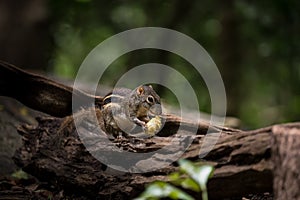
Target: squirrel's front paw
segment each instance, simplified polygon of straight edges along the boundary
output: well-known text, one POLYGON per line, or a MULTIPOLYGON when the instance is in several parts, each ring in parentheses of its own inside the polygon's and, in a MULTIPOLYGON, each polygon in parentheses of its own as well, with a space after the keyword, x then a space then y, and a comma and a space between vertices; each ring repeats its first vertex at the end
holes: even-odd
POLYGON ((146 133, 151 136, 153 136, 158 133, 158 132, 161 128, 162 124, 161 118, 159 116, 155 116, 155 117, 148 121, 145 126, 145 133, 146 133))
POLYGON ((142 127, 145 127, 146 123, 145 122, 138 119, 139 118, 134 118, 133 121, 134 123, 142 127))

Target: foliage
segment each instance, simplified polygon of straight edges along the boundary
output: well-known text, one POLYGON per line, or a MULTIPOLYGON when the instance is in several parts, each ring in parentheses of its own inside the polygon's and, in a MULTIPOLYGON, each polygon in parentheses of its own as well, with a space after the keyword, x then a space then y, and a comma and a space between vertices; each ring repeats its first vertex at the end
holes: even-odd
POLYGON ((19 170, 10 175, 14 178, 19 179, 28 179, 28 174, 22 170, 19 170))
POLYGON ((194 198, 182 190, 174 186, 178 186, 198 193, 202 192, 202 199, 207 200, 208 198, 207 191, 207 187, 206 187, 208 179, 212 176, 213 172, 213 167, 209 165, 205 165, 199 166, 187 160, 183 159, 179 161, 180 170, 169 175, 170 181, 172 184, 165 182, 157 181, 147 186, 146 190, 137 198, 134 200, 141 200, 166 198, 167 197, 173 199, 178 199, 193 200, 194 198))

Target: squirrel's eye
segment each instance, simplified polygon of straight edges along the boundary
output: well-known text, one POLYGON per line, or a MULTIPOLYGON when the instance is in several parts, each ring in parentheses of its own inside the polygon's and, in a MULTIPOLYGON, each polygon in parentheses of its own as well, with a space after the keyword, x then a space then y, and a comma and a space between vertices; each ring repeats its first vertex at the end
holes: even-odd
POLYGON ((150 103, 154 103, 154 99, 151 95, 147 97, 147 102, 150 103))

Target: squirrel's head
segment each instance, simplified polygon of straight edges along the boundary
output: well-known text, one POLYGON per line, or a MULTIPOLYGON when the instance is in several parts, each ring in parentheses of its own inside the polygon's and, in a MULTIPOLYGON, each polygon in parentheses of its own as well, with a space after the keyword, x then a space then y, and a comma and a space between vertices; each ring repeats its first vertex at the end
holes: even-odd
POLYGON ((151 116, 153 116, 160 115, 162 111, 161 106, 160 98, 159 96, 154 90, 151 85, 141 85, 135 89, 137 96, 138 94, 139 99, 141 102, 138 112, 138 117, 151 116))

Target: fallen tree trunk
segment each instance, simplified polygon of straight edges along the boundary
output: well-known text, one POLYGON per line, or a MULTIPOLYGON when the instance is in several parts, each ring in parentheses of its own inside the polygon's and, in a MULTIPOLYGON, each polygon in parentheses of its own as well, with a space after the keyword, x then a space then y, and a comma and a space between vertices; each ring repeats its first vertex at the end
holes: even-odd
POLYGON ((60 118, 39 118, 37 127, 25 125, 19 128, 18 132, 23 136, 23 146, 15 152, 14 161, 27 172, 42 181, 40 185, 33 184, 24 188, 17 188, 12 182, 0 181, 0 199, 19 198, 27 198, 32 195, 38 199, 42 196, 49 199, 49 190, 58 192, 53 197, 60 199, 89 199, 93 198, 106 199, 126 199, 135 197, 144 190, 145 185, 156 180, 168 181, 168 174, 178 170, 176 159, 184 158, 198 162, 209 163, 215 166, 215 172, 208 184, 208 191, 210 199, 216 199, 236 197, 273 191, 273 165, 275 165, 274 189, 277 198, 300 197, 296 189, 299 185, 298 180, 299 163, 297 161, 298 155, 298 128, 295 134, 295 128, 299 127, 300 123, 280 125, 265 128, 253 131, 242 131, 224 127, 215 126, 205 122, 192 122, 173 115, 164 115, 165 123, 163 128, 156 137, 148 139, 137 138, 108 140, 105 133, 97 128, 99 124, 103 123, 101 113, 94 122, 86 117, 91 115, 89 106, 85 103, 95 99, 95 104, 101 108, 103 98, 99 96, 93 96, 55 82, 44 77, 23 71, 7 63, 0 61, 0 95, 12 97, 32 108, 60 118), (79 100, 74 110, 82 114, 75 115, 74 119, 79 118, 80 126, 75 128, 71 115, 72 109, 72 96, 79 100), (122 156, 121 152, 134 153, 132 157, 122 156), (292 152, 291 157, 285 147, 292 152), (288 187, 296 182, 296 187, 288 187), (290 193, 284 192, 287 187, 290 193), (271 149, 271 141, 273 141, 272 152, 271 149), (146 159, 143 155, 149 155, 146 159))
POLYGON ((72 114, 72 95, 77 99, 78 105, 74 105, 74 109, 78 110, 83 107, 90 106, 85 103, 95 99, 96 103, 101 101, 103 99, 97 96, 93 96, 81 91, 54 81, 42 76, 22 70, 10 64, 0 60, 0 96, 5 96, 13 98, 19 101, 25 105, 33 109, 58 117, 64 117, 72 114))
MULTIPOLYGON (((44 118, 39 120, 39 127, 33 127, 23 126, 19 129, 19 133, 23 135, 24 146, 17 151, 14 158, 17 164, 22 167, 25 171, 35 176, 40 180, 51 183, 67 194, 76 194, 85 196, 90 198, 113 199, 124 199, 133 198, 143 191, 144 186, 156 180, 168 181, 167 175, 177 170, 176 162, 172 162, 164 167, 156 170, 143 173, 135 173, 121 172, 110 167, 94 158, 82 143, 75 129, 70 124, 61 131, 61 123, 65 120, 56 118, 44 118)), ((92 142, 96 149, 107 149, 113 150, 112 144, 125 151, 138 153, 150 152, 164 147, 172 142, 181 141, 182 136, 193 140, 192 144, 186 149, 181 157, 214 165, 216 170, 213 177, 209 182, 208 187, 210 199, 216 199, 234 197, 241 197, 248 194, 254 194, 266 192, 272 192, 273 177, 272 174, 271 149, 271 143, 272 127, 246 132, 229 132, 223 131, 217 143, 204 159, 199 159, 199 151, 205 135, 183 136, 189 134, 187 129, 175 135, 167 137, 156 137, 148 139, 121 139, 109 144, 98 139, 100 137, 87 129, 83 130, 92 142)), ((145 166, 152 166, 164 164, 170 155, 178 153, 175 147, 173 153, 171 149, 168 155, 162 154, 155 154, 151 159, 145 160, 127 161, 134 162, 135 169, 145 166)), ((299 124, 289 124, 280 126, 287 127, 299 126, 299 124)), ((89 129, 94 130, 94 128, 89 127, 89 129)))

